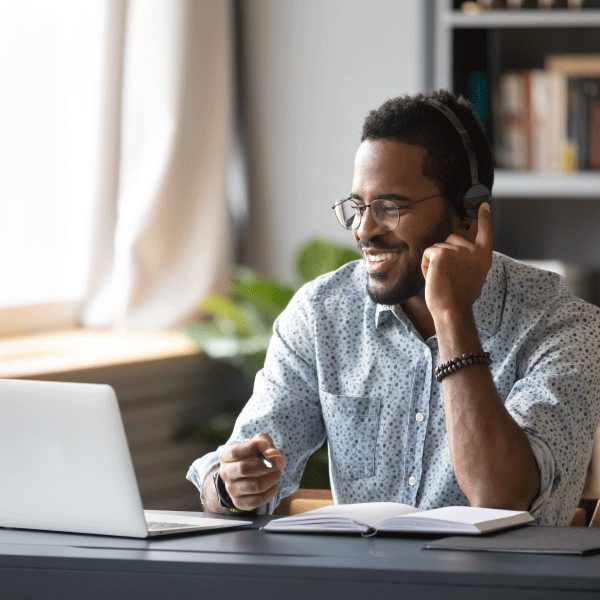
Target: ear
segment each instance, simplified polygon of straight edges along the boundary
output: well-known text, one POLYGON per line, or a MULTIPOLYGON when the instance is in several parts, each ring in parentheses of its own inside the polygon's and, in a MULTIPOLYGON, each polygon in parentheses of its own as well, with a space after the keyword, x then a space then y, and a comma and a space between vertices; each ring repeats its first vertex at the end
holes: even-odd
POLYGON ((457 233, 470 242, 474 242, 477 234, 477 220, 466 217, 461 216, 459 223, 459 230, 457 233))

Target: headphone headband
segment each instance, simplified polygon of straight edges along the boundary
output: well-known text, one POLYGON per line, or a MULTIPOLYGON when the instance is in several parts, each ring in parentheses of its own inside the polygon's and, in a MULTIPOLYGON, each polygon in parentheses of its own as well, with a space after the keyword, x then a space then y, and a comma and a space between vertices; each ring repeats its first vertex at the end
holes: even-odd
POLYGON ((470 165, 471 177, 471 185, 479 183, 477 163, 475 156, 474 149, 469 135, 463 124, 451 109, 443 103, 435 99, 427 99, 428 104, 435 108, 447 117, 455 127, 456 131, 460 134, 467 156, 470 165))
POLYGON ((477 219, 479 206, 485 202, 491 203, 491 195, 489 190, 483 184, 479 183, 477 161, 471 139, 466 129, 461 121, 451 109, 443 103, 436 99, 427 99, 426 102, 444 115, 451 123, 460 136, 469 162, 471 175, 471 183, 462 189, 456 201, 456 206, 465 211, 468 217, 472 219, 477 219))

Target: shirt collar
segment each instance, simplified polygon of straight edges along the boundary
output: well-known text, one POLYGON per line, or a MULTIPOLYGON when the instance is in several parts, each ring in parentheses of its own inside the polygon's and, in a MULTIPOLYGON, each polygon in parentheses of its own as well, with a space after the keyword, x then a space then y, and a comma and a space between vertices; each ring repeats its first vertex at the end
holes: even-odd
POLYGON ((376 304, 375 315, 375 327, 377 328, 384 322, 388 319, 390 315, 392 315, 393 306, 391 305, 376 304))
MULTIPOLYGON (((473 305, 473 312, 476 326, 478 331, 483 332, 490 336, 496 332, 500 324, 506 291, 505 275, 501 260, 498 254, 494 251, 492 265, 486 277, 480 296, 473 305)), ((394 314, 392 305, 377 304, 375 312, 375 327, 378 327, 394 314)))

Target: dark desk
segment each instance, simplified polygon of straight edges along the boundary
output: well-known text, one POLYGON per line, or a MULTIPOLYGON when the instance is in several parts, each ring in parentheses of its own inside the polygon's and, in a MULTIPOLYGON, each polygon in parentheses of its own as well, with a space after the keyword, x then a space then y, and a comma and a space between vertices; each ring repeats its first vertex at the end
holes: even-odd
MULTIPOLYGON (((160 599, 294 600, 348 600, 356 598, 371 600, 397 598, 460 599, 483 598, 487 600, 587 598, 597 600, 600 596, 600 555, 582 557, 422 550, 425 540, 412 538, 269 534, 250 528, 217 533, 198 534, 145 541, 119 538, 9 530, 0 530, 0 597, 4 600, 22 598, 51 599, 141 598, 145 600, 160 599)), ((256 520, 257 526, 266 519, 256 520)))

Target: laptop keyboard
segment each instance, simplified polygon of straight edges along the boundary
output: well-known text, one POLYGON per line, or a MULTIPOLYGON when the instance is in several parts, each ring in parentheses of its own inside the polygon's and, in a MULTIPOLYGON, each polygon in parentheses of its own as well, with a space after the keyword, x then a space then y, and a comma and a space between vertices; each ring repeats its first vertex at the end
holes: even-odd
POLYGON ((179 528, 184 527, 188 527, 191 525, 189 524, 174 522, 153 522, 147 522, 149 532, 150 531, 165 530, 179 528))

